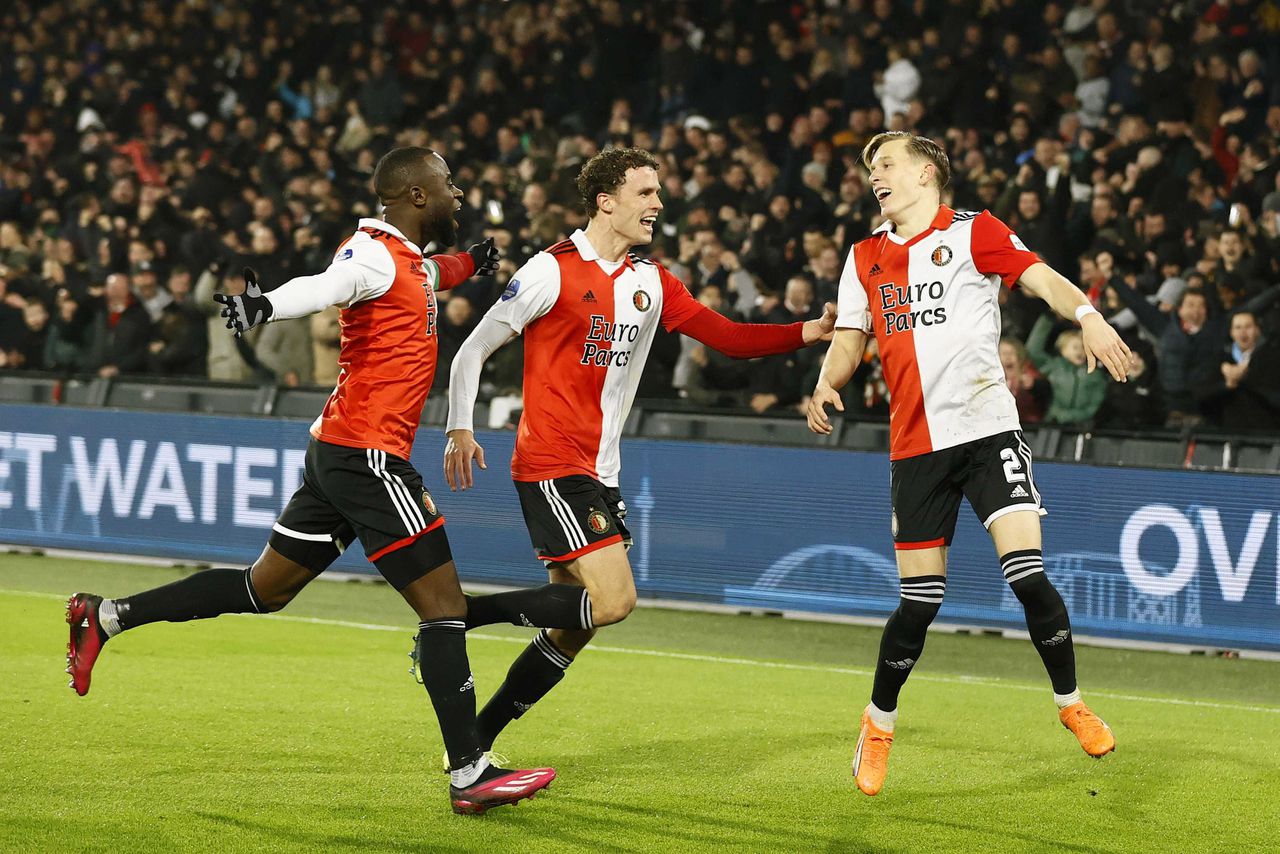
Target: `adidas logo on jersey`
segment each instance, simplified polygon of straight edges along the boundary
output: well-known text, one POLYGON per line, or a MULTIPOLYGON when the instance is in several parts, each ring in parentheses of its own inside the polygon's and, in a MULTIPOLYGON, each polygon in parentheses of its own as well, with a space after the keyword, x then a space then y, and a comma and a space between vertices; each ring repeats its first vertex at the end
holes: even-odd
POLYGON ((873 265, 869 271, 868 278, 883 275, 883 270, 878 263, 873 265))
POLYGON ((1011 498, 1024 498, 1028 497, 1028 491, 1020 484, 1013 489, 1010 495, 1011 498))
POLYGON ((581 299, 581 302, 586 303, 596 303, 597 300, 594 294, 591 290, 588 290, 581 299))

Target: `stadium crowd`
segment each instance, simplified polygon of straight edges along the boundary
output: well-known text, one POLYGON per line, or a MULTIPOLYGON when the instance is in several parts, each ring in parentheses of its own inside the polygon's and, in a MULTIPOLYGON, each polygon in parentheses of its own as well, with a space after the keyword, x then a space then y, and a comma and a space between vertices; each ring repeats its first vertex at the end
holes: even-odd
MULTIPOLYGON (((669 266, 704 304, 739 319, 776 323, 816 317, 835 293, 847 250, 880 222, 858 152, 879 129, 909 129, 944 142, 955 171, 943 201, 959 209, 990 209, 1046 260, 1075 281, 1128 337, 1135 353, 1126 385, 1084 371, 1079 333, 1015 290, 1002 293, 1002 360, 1024 421, 1139 429, 1201 423, 1235 431, 1280 429, 1280 4, 1273 0, 823 0, 642 3, 619 0, 434 0, 355 5, 344 0, 158 3, 129 0, 16 0, 0 12, 0 368, 103 375, 138 374, 291 384, 333 384, 340 333, 337 310, 267 326, 240 340, 226 333, 210 294, 242 288, 241 267, 251 265, 266 288, 324 268, 359 216, 377 215, 368 180, 379 155, 397 144, 429 145, 444 154, 466 195, 461 246, 491 234, 505 255, 500 274, 442 295, 440 385, 448 382, 448 361, 515 270, 532 254, 586 223, 572 183, 583 161, 605 145, 647 147, 663 161, 664 219, 649 253, 669 266)), ((640 394, 763 411, 793 410, 814 385, 821 349, 739 363, 677 336, 658 335, 640 394)), ((846 399, 847 413, 887 414, 887 397, 873 346, 846 399)), ((487 365, 488 393, 518 392, 521 352, 512 346, 487 365)))

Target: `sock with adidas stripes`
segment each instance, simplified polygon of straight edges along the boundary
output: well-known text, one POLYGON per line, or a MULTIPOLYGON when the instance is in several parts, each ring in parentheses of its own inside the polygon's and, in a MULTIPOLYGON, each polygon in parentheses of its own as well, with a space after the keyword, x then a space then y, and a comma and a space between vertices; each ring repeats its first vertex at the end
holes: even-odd
POLYGON ((249 569, 216 568, 199 572, 166 585, 116 600, 104 599, 99 608, 98 619, 103 633, 109 638, 127 629, 159 621, 178 622, 209 618, 229 613, 263 613, 267 610, 251 583, 249 569))
POLYGON ((524 589, 482 596, 467 596, 468 612, 466 620, 468 630, 496 623, 508 623, 530 627, 583 630, 593 628, 590 598, 585 588, 573 584, 552 583, 536 588, 524 589))
POLYGON ((1001 557, 1002 570, 1006 581, 1023 606, 1029 633, 1049 675, 1055 695, 1071 695, 1077 688, 1074 652, 1068 613, 1063 599, 1044 572, 1042 553, 1038 548, 1010 552, 1001 557))
POLYGON ((458 775, 454 777, 454 786, 468 786, 483 772, 485 765, 476 722, 476 702, 474 684, 466 649, 465 624, 461 617, 420 621, 416 645, 419 674, 435 709, 445 748, 458 775))
POLYGON ((512 721, 522 715, 561 681, 573 659, 559 650, 551 640, 547 631, 543 629, 510 667, 506 679, 477 716, 477 722, 481 744, 486 750, 491 748, 498 734, 512 721))
POLYGON ((906 577, 900 580, 900 603, 885 625, 873 685, 872 702, 877 709, 887 713, 895 712, 899 693, 923 649, 928 628, 941 606, 945 592, 946 580, 944 575, 906 577))

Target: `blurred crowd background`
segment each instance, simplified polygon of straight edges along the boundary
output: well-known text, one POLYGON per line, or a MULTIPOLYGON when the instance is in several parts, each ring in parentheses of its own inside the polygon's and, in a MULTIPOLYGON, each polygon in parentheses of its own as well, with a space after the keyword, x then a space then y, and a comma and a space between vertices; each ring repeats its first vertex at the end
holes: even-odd
MULTIPOLYGON (((242 288, 241 267, 251 265, 266 288, 324 268, 359 216, 378 215, 369 180, 378 157, 397 144, 429 145, 444 154, 466 196, 460 247, 491 234, 506 256, 497 279, 475 280, 448 294, 442 308, 440 388, 459 344, 526 258, 586 223, 572 183, 584 160, 608 145, 644 146, 662 159, 665 212, 650 254, 669 266, 704 304, 735 319, 778 324, 817 316, 835 293, 847 250, 879 223, 858 152, 881 129, 908 129, 943 141, 956 171, 943 201, 959 209, 990 209, 1048 262, 1074 280, 1124 333, 1135 351, 1126 385, 1085 371, 1078 333, 1015 290, 1003 295, 1002 361, 1024 421, 1143 430, 1197 424, 1237 432, 1280 429, 1280 5, 1274 0, 1086 0, 695 0, 685 2, 429 0, 356 4, 344 0, 217 2, 209 0, 9 0, 0 11, 0 369, 326 386, 337 379, 338 309, 231 337, 210 294, 242 288)), ((794 411, 814 383, 822 349, 741 363, 677 336, 659 335, 639 395, 756 412, 794 411)), ((874 346, 847 391, 847 414, 884 416, 888 402, 874 346)), ((514 343, 487 365, 486 394, 518 394, 522 352, 514 343)))

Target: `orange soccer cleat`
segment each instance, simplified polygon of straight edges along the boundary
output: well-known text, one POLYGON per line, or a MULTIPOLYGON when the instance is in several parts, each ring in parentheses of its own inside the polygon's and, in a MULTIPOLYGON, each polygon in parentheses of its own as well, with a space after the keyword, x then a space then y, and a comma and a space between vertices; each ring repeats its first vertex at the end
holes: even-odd
POLYGON ((868 796, 874 796, 882 789, 887 770, 888 757, 893 741, 892 733, 881 729, 872 722, 868 713, 865 709, 861 719, 861 728, 852 765, 852 771, 859 789, 868 796))
POLYGON ((1116 745, 1114 736, 1109 726, 1086 706, 1081 700, 1059 710, 1061 723, 1076 736, 1085 752, 1092 757, 1098 758, 1114 750, 1116 745))

